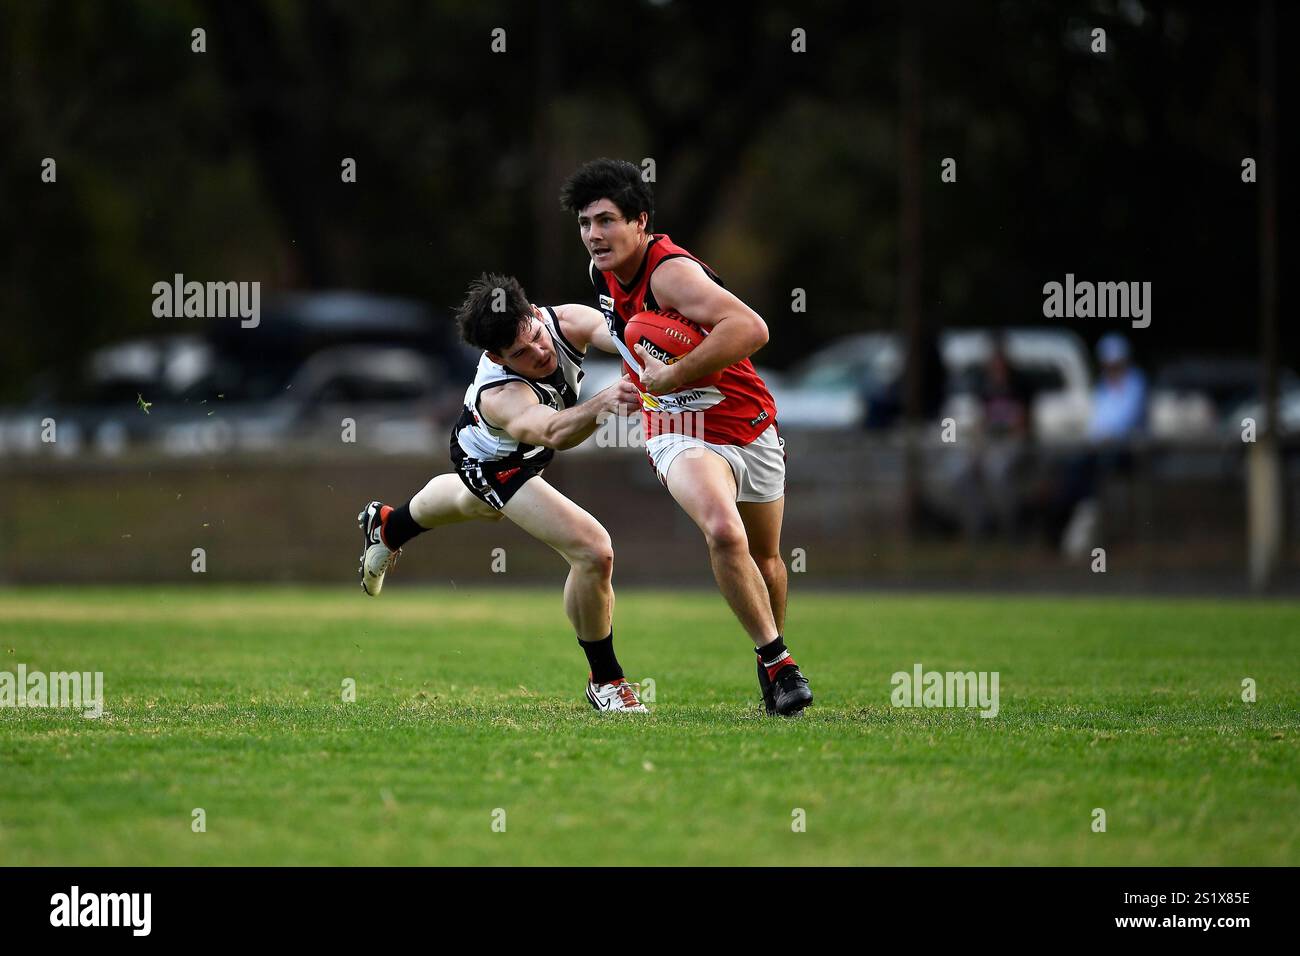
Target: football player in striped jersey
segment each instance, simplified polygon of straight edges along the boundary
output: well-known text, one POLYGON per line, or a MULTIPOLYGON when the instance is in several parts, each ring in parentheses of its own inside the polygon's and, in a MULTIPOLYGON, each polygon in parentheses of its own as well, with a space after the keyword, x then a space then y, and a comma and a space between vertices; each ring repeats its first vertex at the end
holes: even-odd
POLYGON ((407 542, 435 527, 475 519, 499 520, 503 516, 560 553, 571 566, 564 590, 564 605, 590 666, 587 699, 597 711, 647 712, 632 684, 627 681, 613 650, 612 547, 608 533, 598 521, 541 477, 556 450, 574 447, 593 433, 604 414, 622 414, 640 405, 639 392, 626 377, 584 402, 578 401, 583 359, 590 343, 614 351, 602 315, 584 305, 534 306, 514 277, 485 274, 473 282, 456 316, 464 340, 484 351, 451 437, 450 452, 456 472, 437 476, 407 502, 396 508, 371 500, 357 517, 364 539, 360 573, 365 594, 379 596, 386 576, 407 542))

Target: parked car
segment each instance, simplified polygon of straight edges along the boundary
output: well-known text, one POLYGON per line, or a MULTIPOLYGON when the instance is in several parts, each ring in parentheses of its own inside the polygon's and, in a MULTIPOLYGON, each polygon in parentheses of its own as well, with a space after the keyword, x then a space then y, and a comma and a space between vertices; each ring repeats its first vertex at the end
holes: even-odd
POLYGON ((21 406, 0 411, 0 453, 29 455, 46 452, 67 457, 85 449, 111 456, 154 439, 167 419, 186 415, 182 395, 211 367, 212 347, 196 335, 138 337, 97 349, 84 361, 81 375, 62 383, 47 375, 38 376, 30 388, 30 399, 21 406))
POLYGON ((163 447, 172 454, 194 454, 235 449, 251 451, 272 450, 294 440, 331 444, 342 441, 348 420, 357 442, 385 453, 402 452, 429 453, 445 441, 446 424, 459 413, 460 396, 437 362, 422 352, 405 346, 346 345, 323 349, 309 356, 284 382, 262 370, 242 366, 214 367, 212 376, 196 383, 185 398, 191 408, 205 407, 209 413, 165 426, 162 435, 163 447))
MULTIPOLYGON (((1089 412, 1092 374, 1085 345, 1078 335, 1068 330, 1044 328, 1013 328, 1004 330, 956 329, 941 332, 938 346, 946 374, 946 398, 940 414, 953 416, 961 424, 969 424, 978 414, 979 403, 975 399, 983 383, 983 369, 991 356, 996 336, 1003 336, 1012 368, 1029 384, 1033 393, 1032 417, 1036 435, 1044 441, 1067 440, 1085 434, 1089 412)), ((872 332, 839 338, 799 363, 788 375, 776 378, 780 386, 773 389, 782 423, 810 427, 856 427, 863 423, 868 404, 892 393, 899 405, 905 353, 898 333, 872 332)))
POLYGON ((897 344, 897 337, 894 333, 875 332, 853 335, 839 339, 796 364, 789 372, 782 374, 764 373, 777 405, 779 420, 787 426, 834 429, 860 426, 865 416, 868 397, 902 377, 902 353, 897 344))
POLYGON ((421 302, 352 291, 325 291, 304 293, 284 293, 268 298, 258 327, 245 329, 238 323, 220 321, 209 323, 208 340, 220 354, 263 367, 279 364, 297 366, 309 356, 329 347, 348 345, 383 345, 404 346, 424 353, 452 378, 470 381, 479 353, 460 342, 451 316, 436 314, 421 302))
POLYGON ((257 327, 245 329, 237 322, 211 322, 205 333, 144 337, 104 346, 88 356, 80 376, 64 383, 38 377, 31 399, 22 408, 0 411, 0 453, 70 455, 88 446, 102 455, 119 455, 129 448, 157 446, 174 455, 277 447, 299 440, 338 441, 343 418, 355 420, 357 441, 379 450, 428 452, 445 440, 445 428, 455 416, 478 354, 456 342, 448 319, 440 322, 420 303, 356 293, 329 292, 282 296, 268 301, 257 327), (56 442, 43 441, 49 421, 54 421, 56 442))
POLYGON ((953 330, 941 333, 941 352, 949 374, 949 400, 944 414, 951 414, 961 424, 963 419, 978 415, 986 367, 992 355, 997 336, 1002 336, 1011 368, 1025 381, 1032 396, 1031 419, 1035 437, 1045 443, 1075 440, 1086 434, 1091 408, 1092 373, 1086 346, 1078 335, 1068 330, 1045 328, 1012 328, 1004 330, 972 329, 953 330))
MULTIPOLYGON (((1033 392, 1032 417, 1036 434, 1043 441, 1069 440, 1085 435, 1090 410, 1092 373, 1086 346, 1075 332, 1045 328, 1013 328, 1001 332, 987 329, 963 329, 941 332, 939 346, 947 382, 941 414, 953 416, 960 424, 971 424, 979 414, 978 396, 996 335, 1004 335, 1009 361, 1033 392)), ((840 338, 799 362, 787 373, 758 368, 777 402, 779 423, 788 427, 819 429, 857 428, 863 426, 869 403, 883 394, 900 392, 904 361, 899 335, 891 332, 869 332, 840 338)), ((587 357, 582 392, 588 395, 614 382, 622 372, 619 361, 601 354, 587 357)))
MULTIPOLYGON (((1149 408, 1149 425, 1153 436, 1163 438, 1189 438, 1232 435, 1240 432, 1242 419, 1248 416, 1260 420, 1259 399, 1261 368, 1257 359, 1208 357, 1184 357, 1162 365, 1154 375, 1149 408)), ((1280 376, 1280 405, 1283 430, 1300 429, 1300 421, 1293 418, 1297 413, 1289 411, 1300 392, 1300 380, 1292 370, 1282 369, 1280 376)))
MULTIPOLYGON (((1278 409, 1279 434, 1285 436, 1300 435, 1300 383, 1292 379, 1279 384, 1278 409)), ((1235 437, 1241 434, 1243 419, 1250 418, 1255 421, 1257 434, 1264 429, 1268 417, 1261 402, 1257 399, 1242 404, 1230 410, 1224 419, 1224 430, 1235 437)))

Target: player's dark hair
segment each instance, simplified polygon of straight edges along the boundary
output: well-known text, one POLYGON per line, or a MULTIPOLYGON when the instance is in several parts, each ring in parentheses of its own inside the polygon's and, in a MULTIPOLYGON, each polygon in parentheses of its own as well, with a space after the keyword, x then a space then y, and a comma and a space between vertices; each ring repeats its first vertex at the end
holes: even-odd
POLYGON ((470 283, 465 299, 454 314, 463 340, 470 345, 503 356, 518 336, 521 327, 533 314, 532 306, 522 286, 513 276, 484 273, 470 283))
POLYGON ((592 203, 604 198, 612 200, 627 221, 633 221, 644 211, 647 215, 647 230, 654 224, 653 195, 650 185, 643 179, 640 168, 629 161, 600 158, 585 163, 566 180, 561 189, 560 202, 562 207, 575 215, 592 203))

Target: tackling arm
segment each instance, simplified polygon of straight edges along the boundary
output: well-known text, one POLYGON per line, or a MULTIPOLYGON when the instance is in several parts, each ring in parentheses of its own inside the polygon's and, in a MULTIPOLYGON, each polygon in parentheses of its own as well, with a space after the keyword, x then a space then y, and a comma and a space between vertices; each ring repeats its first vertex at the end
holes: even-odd
POLYGON ((622 406, 639 406, 639 394, 625 376, 620 381, 598 393, 589 400, 564 411, 557 411, 541 404, 534 391, 522 382, 514 382, 481 395, 480 405, 484 414, 519 442, 560 450, 576 447, 596 430, 598 416, 607 412, 619 412, 622 406))

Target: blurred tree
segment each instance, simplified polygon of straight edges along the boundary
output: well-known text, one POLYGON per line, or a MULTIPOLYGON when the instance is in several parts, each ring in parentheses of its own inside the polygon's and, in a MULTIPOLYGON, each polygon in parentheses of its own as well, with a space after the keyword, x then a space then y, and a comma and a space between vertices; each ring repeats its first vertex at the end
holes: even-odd
MULTIPOLYGON (((783 365, 833 337, 868 327, 899 327, 898 4, 869 8, 760 0, 744 9, 673 2, 515 4, 286 2, 68 3, 0 7, 0 123, 0 290, 4 303, 0 398, 17 398, 34 369, 70 375, 89 347, 132 334, 202 327, 151 316, 151 283, 171 277, 261 279, 267 289, 351 285, 453 305, 471 276, 484 268, 514 271, 539 299, 589 297, 583 252, 555 197, 564 174, 598 154, 656 159, 659 226, 712 263, 772 324, 763 363, 783 365), (40 183, 43 157, 58 159, 58 184, 40 183), (358 160, 357 184, 339 181, 342 157, 358 160), (190 30, 205 27, 208 53, 191 53, 190 30), (807 290, 808 312, 790 312, 792 288, 807 290), (807 52, 791 50, 792 29, 806 30, 807 52), (491 51, 491 31, 505 30, 506 52, 491 51)), ((925 52, 919 181, 926 220, 919 301, 932 324, 1042 324, 1042 284, 1065 274, 1155 282, 1155 322, 1133 340, 1140 360, 1194 350, 1254 352, 1241 330, 1259 306, 1256 187, 1240 182, 1240 159, 1257 151, 1254 18, 1190 4, 1100 0, 1065 8, 1039 0, 980 5, 935 1, 920 25, 925 52), (1108 30, 1107 54, 1088 49, 1092 25, 1108 30), (959 181, 941 184, 939 162, 956 157, 959 181)), ((1283 322, 1277 342, 1282 364, 1296 364, 1300 332, 1283 322)), ((1279 220, 1294 220, 1295 189, 1276 172, 1279 220)), ((1277 33, 1289 36, 1300 7, 1282 5, 1277 33)), ((1284 164, 1295 133, 1280 126, 1278 154, 1284 164)), ((1290 261, 1290 234, 1279 231, 1279 261, 1290 261)), ((1282 284, 1277 309, 1285 316, 1293 292, 1282 284)), ((1074 326, 1092 338, 1103 329, 1084 320, 1074 326)))

